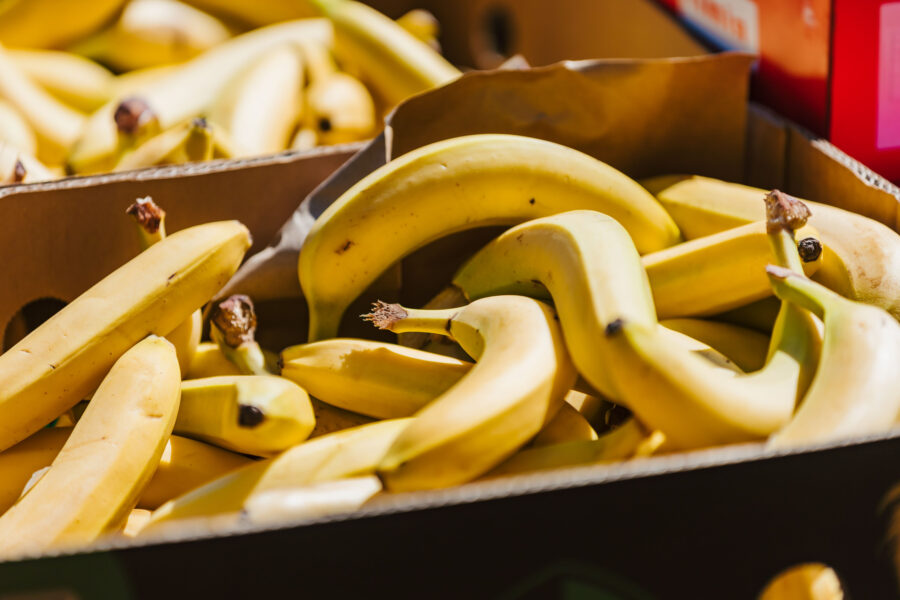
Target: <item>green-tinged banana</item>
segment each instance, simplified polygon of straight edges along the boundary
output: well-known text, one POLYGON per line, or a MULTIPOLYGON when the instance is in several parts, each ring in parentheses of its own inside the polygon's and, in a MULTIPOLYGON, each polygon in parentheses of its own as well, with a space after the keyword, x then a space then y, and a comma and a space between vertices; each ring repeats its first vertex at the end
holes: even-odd
POLYGON ((113 363, 134 344, 151 333, 162 335, 168 334, 217 292, 236 270, 251 242, 248 230, 238 221, 224 221, 195 226, 168 236, 113 272, 74 300, 0 356, 0 450, 7 448, 35 432, 93 392, 113 363))
POLYGON ((234 364, 243 375, 270 375, 269 365, 265 353, 255 340, 255 333, 257 322, 254 306, 250 298, 245 295, 232 295, 222 301, 215 303, 210 310, 210 334, 224 356, 234 364))
POLYGON ((67 153, 79 136, 85 123, 85 116, 62 103, 36 84, 17 65, 6 49, 0 46, 0 97, 10 103, 25 119, 37 136, 38 140, 37 158, 49 164, 57 164, 63 162, 67 153))
MULTIPOLYGON (((209 160, 216 157, 217 151, 213 132, 215 127, 205 119, 195 118, 152 137, 132 150, 126 152, 113 168, 115 172, 159 165, 176 164, 209 160)), ((218 157, 223 157, 220 151, 218 157)))
POLYGON ((32 156, 36 155, 37 143, 36 137, 30 126, 18 110, 5 100, 0 99, 0 141, 13 147, 20 151, 32 156))
POLYGON ((412 95, 447 83, 461 76, 461 72, 430 47, 390 19, 376 10, 354 0, 309 0, 315 5, 330 19, 334 27, 335 43, 335 55, 348 71, 360 76, 370 88, 376 92, 389 108, 412 95))
POLYGON ((114 75, 104 67, 90 60, 72 53, 49 50, 32 50, 20 49, 9 51, 9 55, 18 67, 30 78, 55 97, 78 110, 92 112, 110 100, 113 88, 114 75))
POLYGON ((245 504, 241 512, 241 519, 254 524, 280 523, 315 518, 357 510, 366 502, 383 489, 380 479, 374 475, 366 476, 314 483, 301 486, 265 491, 251 496, 245 504))
POLYGON ((577 441, 596 440, 598 436, 596 432, 588 421, 577 409, 567 402, 564 402, 551 421, 546 424, 532 441, 531 446, 536 447, 577 441))
MULTIPOLYGON (((824 248, 822 265, 812 278, 845 297, 881 307, 900 320, 900 235, 881 223, 858 214, 820 203, 808 202, 812 215, 809 222, 820 233, 824 248)), ((684 231, 685 238, 690 239, 761 219, 764 215, 759 199, 767 193, 760 189, 698 176, 668 176, 646 181, 646 185, 658 190, 657 197, 684 231)))
POLYGON ((214 342, 201 342, 198 346, 191 363, 184 375, 184 379, 196 379, 208 377, 231 375, 241 375, 242 373, 238 367, 224 355, 220 349, 218 344, 214 342))
POLYGON ((235 74, 252 62, 262 53, 278 45, 312 39, 327 46, 331 46, 332 30, 325 19, 305 19, 265 27, 233 38, 184 63, 180 67, 158 77, 147 77, 133 85, 125 96, 117 98, 103 106, 90 116, 79 139, 68 158, 69 168, 78 173, 90 173, 109 169, 114 162, 119 142, 116 122, 111 117, 120 103, 128 97, 139 97, 154 117, 145 122, 155 121, 160 129, 165 130, 203 113, 218 99, 235 74))
POLYGON ((523 449, 480 478, 486 479, 551 469, 608 463, 632 458, 649 456, 657 451, 665 440, 665 435, 658 431, 649 431, 635 419, 631 419, 625 423, 593 440, 573 441, 523 449))
POLYGON ((254 463, 215 480, 165 504, 155 511, 150 523, 141 534, 147 534, 163 523, 173 520, 239 512, 250 499, 264 492, 321 482, 372 474, 379 461, 401 431, 407 427, 413 419, 397 419, 376 422, 330 434, 298 445, 276 457, 254 463))
MULTIPOLYGON (((154 509, 165 502, 228 472, 252 462, 249 458, 214 446, 183 437, 172 435, 164 448, 159 464, 152 478, 141 494, 138 504, 140 508, 154 509)), ((32 473, 49 466, 59 453, 72 431, 72 426, 44 428, 0 454, 0 514, 6 511, 18 498, 32 473)))
POLYGON ((461 308, 434 311, 406 309, 398 305, 376 304, 374 311, 366 317, 378 327, 396 332, 417 331, 449 335, 477 360, 475 365, 453 386, 418 412, 413 422, 402 432, 380 463, 378 471, 389 491, 402 491, 445 487, 469 481, 491 469, 512 454, 538 433, 555 415, 576 378, 576 372, 567 353, 554 311, 546 304, 520 296, 497 296, 479 300, 461 308))
POLYGON ((336 336, 339 321, 347 306, 391 265, 413 251, 438 238, 459 231, 487 225, 512 224, 569 210, 590 209, 603 212, 620 221, 642 253, 658 250, 679 242, 678 229, 658 203, 639 185, 620 172, 587 155, 558 144, 523 136, 484 134, 450 139, 419 148, 387 163, 358 182, 326 209, 313 224, 299 257, 299 278, 310 309, 309 342, 336 336))
POLYGON ((425 43, 435 51, 440 53, 440 46, 438 39, 440 32, 440 24, 434 15, 426 9, 414 9, 399 17, 396 21, 397 24, 421 41, 425 43))
POLYGON ((67 0, 9 0, 0 4, 0 42, 11 47, 42 48, 50 48, 59 47, 90 34, 114 16, 126 0, 98 0, 86 3, 67 0))
POLYGON ((770 445, 783 446, 824 441, 888 430, 894 425, 900 406, 900 371, 896 368, 900 355, 900 324, 884 309, 847 299, 796 272, 770 265, 767 270, 777 296, 784 301, 792 302, 812 312, 824 322, 824 338, 819 365, 809 389, 792 420, 771 438, 770 445))
POLYGON ((751 372, 761 369, 765 364, 768 352, 769 338, 760 332, 733 324, 701 319, 681 318, 683 319, 664 319, 659 323, 663 326, 687 335, 694 339, 706 344, 720 352, 731 360, 744 372, 751 372))
POLYGON ((44 166, 39 161, 5 142, 0 141, 0 185, 20 183, 29 183, 56 179, 58 177, 44 166))
POLYGON ((85 544, 119 527, 131 511, 158 464, 178 412, 180 375, 174 349, 169 342, 156 336, 149 336, 124 353, 114 364, 98 389, 85 413, 48 469, 25 495, 0 518, 0 553, 6 556, 27 552, 39 552, 51 548, 85 544))
POLYGON ((334 406, 380 419, 411 416, 459 381, 473 367, 471 363, 428 352, 388 343, 356 339, 336 338, 287 348, 281 354, 282 369, 281 375, 296 382, 318 399, 334 406))
POLYGON ((227 27, 214 17, 176 0, 130 0, 114 24, 71 46, 70 51, 99 61, 121 71, 127 71, 186 61, 205 51, 226 41, 231 35, 227 27))
MULTIPOLYGON (((125 212, 134 217, 141 243, 142 251, 165 238, 165 211, 154 202, 150 196, 138 198, 125 212)), ((202 333, 202 312, 197 310, 165 337, 175 346, 182 374, 186 373, 193 361, 202 333)))
POLYGON ((805 563, 785 570, 769 581, 756 600, 845 600, 844 591, 839 577, 833 569, 822 563, 805 563))
POLYGON ((239 375, 187 380, 183 382, 181 404, 174 430, 177 434, 197 439, 237 452, 259 456, 270 456, 302 442, 311 434, 315 425, 314 415, 308 394, 301 387, 286 379, 272 375, 256 376, 239 375))
MULTIPOLYGON (((686 242, 642 257, 642 262, 649 278, 657 314, 660 319, 716 314, 770 296, 772 291, 765 276, 765 265, 773 261, 773 256, 767 237, 765 222, 761 221, 686 242)), ((822 245, 813 227, 805 226, 795 233, 805 274, 813 274, 821 265, 822 245)))
POLYGON ((374 135, 376 127, 376 118, 374 101, 366 87, 357 79, 346 73, 338 72, 328 48, 312 41, 302 44, 309 81, 305 96, 305 104, 303 115, 304 128, 315 133, 315 143, 322 145, 345 143, 366 139, 374 135))
POLYGON ((267 50, 235 76, 209 111, 210 119, 225 128, 243 156, 255 156, 274 153, 286 149, 303 109, 304 72, 302 55, 297 45, 285 44, 267 50))

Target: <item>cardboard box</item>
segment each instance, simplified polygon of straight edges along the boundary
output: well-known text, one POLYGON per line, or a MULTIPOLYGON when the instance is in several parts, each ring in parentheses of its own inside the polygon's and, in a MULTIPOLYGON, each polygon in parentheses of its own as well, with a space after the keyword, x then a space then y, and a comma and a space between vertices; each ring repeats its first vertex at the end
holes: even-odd
POLYGON ((900 181, 900 3, 895 0, 810 0, 787 2, 783 0, 660 0, 684 19, 687 24, 716 48, 750 51, 760 55, 755 84, 755 97, 779 112, 829 139, 837 146, 891 180, 900 181))

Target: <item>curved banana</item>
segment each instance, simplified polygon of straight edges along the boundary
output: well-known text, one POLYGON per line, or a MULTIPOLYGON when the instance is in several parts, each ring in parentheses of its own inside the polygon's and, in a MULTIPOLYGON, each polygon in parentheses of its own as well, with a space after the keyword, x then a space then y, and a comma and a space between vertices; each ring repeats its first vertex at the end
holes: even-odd
POLYGON ((40 48, 52 48, 62 46, 93 32, 114 16, 126 0, 98 0, 87 3, 75 2, 68 0, 8 0, 0 4, 0 43, 13 47, 40 48))
POLYGON ((321 482, 372 474, 378 462, 396 438, 410 423, 413 419, 396 419, 377 422, 348 429, 302 443, 273 458, 254 463, 217 479, 165 504, 155 511, 148 526, 142 531, 142 536, 157 530, 167 522, 180 519, 234 513, 241 510, 247 503, 264 492, 321 482))
POLYGON ((558 144, 521 136, 485 134, 450 139, 419 148, 392 161, 360 180, 325 210, 312 225, 299 257, 299 278, 309 306, 310 324, 308 342, 336 336, 340 319, 348 305, 389 266, 421 246, 450 233, 487 225, 512 224, 547 215, 582 208, 602 211, 619 220, 643 253, 660 249, 679 242, 679 232, 670 218, 645 190, 622 173, 589 156, 558 144))
POLYGON ((555 415, 576 378, 576 372, 566 351, 555 313, 546 304, 520 296, 496 296, 479 300, 462 308, 432 311, 406 309, 396 305, 377 304, 373 313, 365 317, 378 327, 396 332, 415 331, 445 334, 457 341, 477 361, 470 371, 453 386, 418 412, 412 424, 402 432, 379 464, 378 472, 389 491, 403 491, 444 487, 466 482, 490 470, 536 435, 555 415))
POLYGON ((567 402, 564 402, 553 418, 543 428, 531 442, 531 447, 536 447, 571 442, 596 440, 599 436, 588 421, 577 409, 567 402))
POLYGON ((150 336, 135 345, 117 360, 95 393, 89 406, 49 468, 22 498, 0 518, 0 554, 7 556, 17 553, 41 551, 55 547, 85 544, 119 527, 134 507, 142 490, 152 476, 172 429, 179 403, 179 372, 174 347, 162 338, 150 336))
POLYGON ((144 526, 148 523, 152 513, 149 509, 134 508, 130 512, 125 522, 121 528, 121 535, 127 538, 134 538, 144 526))
POLYGON ((115 361, 134 344, 150 333, 166 335, 217 292, 236 270, 250 244, 249 231, 236 220, 205 224, 181 230, 149 248, 93 286, 0 356, 0 450, 6 449, 41 428, 92 392, 115 361))
POLYGON ((407 417, 415 413, 459 381, 472 368, 472 363, 398 345, 359 339, 336 338, 323 341, 289 347, 281 353, 282 376, 296 382, 316 398, 337 407, 381 419, 407 417))
POLYGON ((241 370, 223 354, 217 343, 213 342, 201 342, 198 346, 190 365, 182 377, 185 379, 196 379, 215 376, 236 375, 242 375, 241 370))
POLYGON ((769 338, 765 335, 755 330, 728 323, 701 319, 679 318, 681 319, 666 319, 659 321, 662 326, 687 335, 715 349, 731 360, 744 372, 752 372, 761 369, 765 364, 768 352, 769 338))
POLYGON ((89 57, 109 65, 119 71, 128 71, 182 62, 226 41, 231 35, 227 27, 214 17, 176 0, 130 0, 116 21, 110 26, 80 41, 70 48, 72 52, 89 57))
POLYGON ((824 441, 888 430, 893 426, 900 410, 900 371, 896 368, 900 355, 900 324, 884 309, 847 299, 796 272, 770 265, 767 270, 776 294, 781 300, 792 302, 812 312, 824 322, 824 342, 815 376, 796 413, 788 424, 772 436, 770 445, 783 446, 824 441))
POLYGON ((115 78, 113 74, 102 66, 90 60, 72 53, 52 50, 34 50, 18 49, 9 51, 9 55, 18 67, 31 79, 52 95, 68 105, 81 111, 92 112, 110 100, 115 78))
POLYGON ((270 456, 302 442, 311 434, 315 425, 314 413, 307 392, 289 380, 274 376, 250 376, 240 375, 188 380, 183 382, 181 404, 174 430, 177 434, 201 440, 232 451, 259 456, 270 456))
MULTIPOLYGON (((154 202, 150 196, 138 198, 125 212, 134 217, 141 243, 142 251, 165 238, 165 211, 154 202)), ((194 355, 200 342, 203 327, 201 310, 197 310, 165 337, 174 345, 182 374, 186 373, 193 361, 194 355)))
MULTIPOLYGON (((137 506, 146 509, 154 509, 165 502, 228 472, 252 462, 249 458, 214 446, 179 436, 172 435, 164 448, 159 464, 150 481, 141 493, 137 506)), ((0 515, 16 502, 31 474, 50 465, 58 454, 71 434, 72 427, 61 427, 45 428, 0 454, 0 515)))
POLYGON ((0 98, 5 99, 23 116, 38 137, 38 149, 37 158, 48 164, 60 164, 81 133, 86 120, 82 114, 62 103, 41 88, 24 74, 6 50, 0 46, 0 98))
POLYGON ((209 118, 226 129, 241 152, 238 156, 255 156, 279 152, 287 147, 303 108, 304 69, 301 52, 296 46, 285 44, 267 50, 235 76, 209 111, 209 118))
POLYGON ((376 10, 354 0, 308 0, 330 19, 334 28, 336 56, 345 67, 365 81, 366 85, 377 93, 389 108, 410 96, 452 81, 461 75, 460 71, 430 47, 390 19, 376 10))
POLYGON ((24 153, 32 156, 36 155, 37 143, 36 137, 30 126, 18 110, 5 100, 0 99, 0 141, 24 153))
MULTIPOLYGON (((257 58, 262 53, 276 46, 310 39, 331 46, 332 30, 325 19, 304 19, 269 26, 235 37, 217 46, 162 75, 143 78, 128 91, 127 97, 138 97, 151 111, 160 129, 164 130, 202 114, 218 99, 234 75, 257 58)), ((116 123, 111 117, 125 97, 120 96, 102 107, 90 116, 77 143, 68 157, 68 165, 76 173, 88 173, 107 170, 114 159, 119 143, 116 123)))
POLYGON ((249 498, 241 511, 241 520, 256 524, 275 523, 282 524, 286 522, 321 517, 356 510, 382 490, 382 485, 378 477, 373 475, 328 481, 261 492, 249 498))
MULTIPOLYGON (((845 297, 881 307, 900 320, 900 235, 881 223, 858 214, 829 205, 804 201, 810 206, 812 214, 809 223, 820 232, 824 248, 822 265, 812 278, 845 297)), ((764 213, 759 200, 767 193, 760 189, 698 176, 666 176, 642 182, 657 191, 656 195, 679 225, 688 240, 761 219, 764 213)))
POLYGON ((210 334, 224 356, 235 365, 243 375, 266 375, 271 374, 265 353, 255 340, 255 333, 257 322, 254 306, 250 298, 245 295, 232 295, 222 301, 215 303, 210 310, 210 334))

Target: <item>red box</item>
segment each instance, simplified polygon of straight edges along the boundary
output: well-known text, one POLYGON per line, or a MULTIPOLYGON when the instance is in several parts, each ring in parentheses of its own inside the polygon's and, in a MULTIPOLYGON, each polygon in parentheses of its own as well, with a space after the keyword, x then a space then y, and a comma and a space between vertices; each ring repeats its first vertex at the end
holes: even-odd
POLYGON ((900 182, 900 0, 659 0, 679 15, 688 26, 716 48, 748 50, 760 54, 753 89, 755 98, 832 141, 835 145, 889 179, 900 182))

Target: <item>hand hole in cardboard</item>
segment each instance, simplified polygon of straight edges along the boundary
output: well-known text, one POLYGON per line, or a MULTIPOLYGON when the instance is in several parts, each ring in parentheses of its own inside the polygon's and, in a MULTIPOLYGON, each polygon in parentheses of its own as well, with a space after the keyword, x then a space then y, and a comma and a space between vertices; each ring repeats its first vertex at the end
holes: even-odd
POLYGON ((14 314, 4 330, 3 345, 3 352, 10 348, 32 331, 55 314, 65 306, 66 302, 51 296, 34 300, 26 304, 14 314))
POLYGON ((486 46, 491 51, 503 58, 509 57, 512 52, 514 39, 514 32, 511 14, 505 7, 499 6, 493 6, 484 13, 483 32, 487 42, 486 46))

